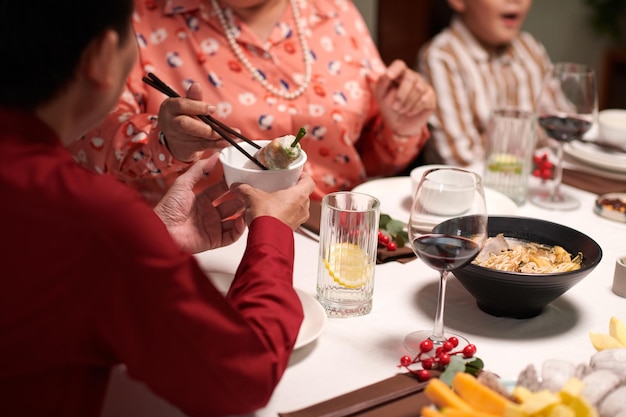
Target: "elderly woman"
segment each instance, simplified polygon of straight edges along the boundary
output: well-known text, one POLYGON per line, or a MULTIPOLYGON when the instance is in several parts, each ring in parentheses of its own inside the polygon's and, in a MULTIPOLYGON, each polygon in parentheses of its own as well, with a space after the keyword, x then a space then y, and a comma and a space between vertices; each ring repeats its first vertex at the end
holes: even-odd
POLYGON ((99 172, 108 172, 137 187, 149 198, 157 200, 174 178, 194 161, 223 146, 223 141, 193 115, 209 113, 253 139, 269 139, 297 132, 303 126, 309 134, 300 142, 309 159, 305 170, 313 176, 317 186, 312 198, 319 199, 328 192, 353 188, 370 176, 391 175, 403 170, 418 154, 428 137, 426 121, 437 105, 432 88, 400 60, 385 68, 361 17, 351 2, 344 0, 183 0, 153 1, 136 0, 134 26, 139 44, 139 62, 130 75, 124 93, 115 110, 98 129, 91 132, 72 149, 78 159, 99 172), (170 99, 144 85, 140 79, 150 70, 187 98, 170 99))

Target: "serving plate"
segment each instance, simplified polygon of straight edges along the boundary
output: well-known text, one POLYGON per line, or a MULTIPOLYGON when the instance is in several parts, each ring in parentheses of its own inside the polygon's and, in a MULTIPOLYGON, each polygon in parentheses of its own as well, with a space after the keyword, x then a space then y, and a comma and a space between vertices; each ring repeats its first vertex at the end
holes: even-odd
MULTIPOLYGON (((379 199, 381 204, 381 212, 401 221, 408 221, 410 214, 410 208, 412 200, 411 191, 411 178, 407 176, 405 177, 394 177, 378 179, 366 182, 355 187, 353 191, 369 194, 379 199)), ((491 215, 515 215, 518 209, 517 205, 507 196, 495 190, 486 187, 484 188, 488 214, 491 215)))

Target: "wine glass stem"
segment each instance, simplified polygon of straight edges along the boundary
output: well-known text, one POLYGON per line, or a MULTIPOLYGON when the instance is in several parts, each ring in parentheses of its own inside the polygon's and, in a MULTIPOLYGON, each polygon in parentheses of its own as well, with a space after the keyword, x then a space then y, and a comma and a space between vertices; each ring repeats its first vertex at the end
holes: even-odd
POLYGON ((444 319, 445 299, 447 279, 449 271, 443 269, 440 274, 440 282, 438 291, 437 306, 434 325, 433 329, 433 333, 431 339, 435 341, 445 341, 444 330, 444 319))
POLYGON ((554 170, 554 184, 551 196, 551 201, 560 201, 562 198, 560 191, 560 187, 562 182, 563 166, 563 145, 561 142, 557 142, 556 155, 556 162, 554 170))

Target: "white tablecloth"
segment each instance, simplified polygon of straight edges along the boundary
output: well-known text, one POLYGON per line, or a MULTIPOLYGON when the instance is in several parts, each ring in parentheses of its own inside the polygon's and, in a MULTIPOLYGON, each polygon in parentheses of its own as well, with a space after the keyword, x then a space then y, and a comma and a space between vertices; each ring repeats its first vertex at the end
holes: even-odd
MULTIPOLYGON (((585 363, 594 352, 588 337, 590 331, 608 333, 609 318, 613 315, 626 320, 626 300, 611 292, 615 261, 618 256, 626 255, 626 225, 599 217, 593 211, 595 195, 565 186, 564 190, 577 196, 581 202, 579 210, 567 212, 545 210, 529 203, 519 208, 517 215, 545 219, 580 230, 598 242, 603 250, 603 260, 586 278, 550 305, 538 317, 522 320, 492 317, 478 309, 472 296, 452 276, 448 284, 445 317, 445 328, 465 335, 478 349, 477 356, 484 360, 486 368, 512 380, 529 363, 540 365, 545 359, 556 358, 585 363)), ((412 330, 432 327, 438 284, 438 273, 416 260, 405 264, 393 262, 377 266, 372 313, 366 316, 344 319, 330 318, 318 339, 294 352, 289 366, 268 405, 253 415, 267 417, 305 407, 389 377, 400 371, 398 367, 399 358, 406 353, 402 346, 403 337, 412 330)), ((120 370, 115 376, 105 408, 105 416, 145 415, 156 416, 183 416, 180 412, 151 395, 144 387, 128 380, 120 370)), ((315 295, 318 247, 317 242, 296 233, 296 253, 294 286, 315 295)), ((234 272, 243 249, 244 239, 230 247, 197 255, 206 271, 213 272, 216 280, 227 280, 234 272)), ((406 189, 397 193, 409 193, 406 189)))

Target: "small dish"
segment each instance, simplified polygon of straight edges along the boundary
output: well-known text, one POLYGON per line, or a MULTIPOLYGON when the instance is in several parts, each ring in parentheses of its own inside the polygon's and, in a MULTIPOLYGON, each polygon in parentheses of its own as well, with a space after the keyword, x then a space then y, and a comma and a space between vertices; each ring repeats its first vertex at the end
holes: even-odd
POLYGON ((326 324, 327 318, 326 312, 318 301, 311 295, 295 287, 295 289, 300 299, 304 312, 304 319, 295 343, 294 349, 298 349, 312 342, 320 336, 326 324))
POLYGON ((594 212, 599 215, 608 219, 624 223, 626 223, 626 193, 608 193, 599 196, 595 201, 594 212))

